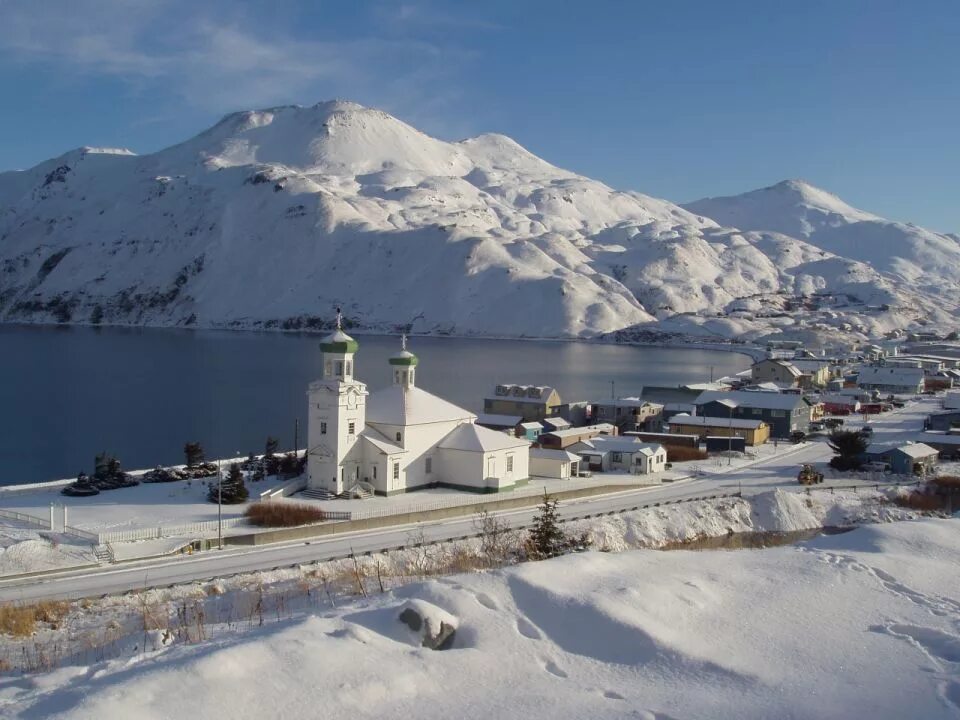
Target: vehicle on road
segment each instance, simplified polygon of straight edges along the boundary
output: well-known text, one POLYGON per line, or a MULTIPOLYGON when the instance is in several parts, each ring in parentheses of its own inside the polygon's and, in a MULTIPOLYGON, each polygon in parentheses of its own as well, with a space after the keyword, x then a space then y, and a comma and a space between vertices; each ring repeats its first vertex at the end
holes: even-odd
POLYGON ((803 464, 798 474, 798 483, 802 485, 810 485, 822 483, 824 478, 823 473, 819 472, 810 464, 803 464))

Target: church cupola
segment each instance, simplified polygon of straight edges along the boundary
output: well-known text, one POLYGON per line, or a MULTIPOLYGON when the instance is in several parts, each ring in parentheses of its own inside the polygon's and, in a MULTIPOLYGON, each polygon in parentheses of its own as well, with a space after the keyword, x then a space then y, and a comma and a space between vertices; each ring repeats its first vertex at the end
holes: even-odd
POLYGON ((415 368, 419 361, 416 355, 408 351, 406 347, 406 334, 401 337, 401 351, 389 357, 389 363, 393 371, 393 381, 394 385, 399 385, 405 388, 410 388, 414 386, 415 374, 415 368))
POLYGON ((323 354, 323 379, 350 381, 353 377, 353 357, 360 345, 342 330, 342 313, 338 307, 337 311, 335 331, 323 339, 320 346, 323 354))

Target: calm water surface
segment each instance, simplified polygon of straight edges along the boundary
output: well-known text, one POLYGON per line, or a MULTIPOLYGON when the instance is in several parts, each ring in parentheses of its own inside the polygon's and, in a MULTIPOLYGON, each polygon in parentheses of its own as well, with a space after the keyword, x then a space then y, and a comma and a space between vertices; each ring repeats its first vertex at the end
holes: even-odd
MULTIPOLYGON (((73 476, 82 469, 91 472, 95 453, 104 449, 117 455, 126 469, 181 462, 184 441, 201 440, 209 456, 261 451, 268 433, 280 439, 281 448, 293 447, 295 418, 301 419, 300 448, 305 438, 306 385, 320 375, 319 335, 142 329, 0 326, 0 484, 31 482, 73 476)), ((564 401, 609 398, 613 381, 618 396, 637 394, 643 385, 673 385, 710 380, 711 366, 716 377, 745 369, 750 359, 735 353, 570 343, 443 338, 412 338, 409 348, 419 355, 418 385, 473 411, 482 411, 482 399, 498 381, 556 386, 564 401)), ((387 355, 399 349, 398 338, 357 335, 361 348, 356 357, 356 376, 374 390, 390 383, 387 355)))

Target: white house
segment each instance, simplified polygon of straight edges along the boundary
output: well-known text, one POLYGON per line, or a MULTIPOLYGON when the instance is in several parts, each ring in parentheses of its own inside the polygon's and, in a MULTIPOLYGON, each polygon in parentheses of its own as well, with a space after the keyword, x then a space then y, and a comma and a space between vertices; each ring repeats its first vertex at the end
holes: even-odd
POLYGON ((597 436, 582 441, 570 446, 569 450, 579 455, 590 470, 630 472, 636 474, 644 474, 661 472, 665 469, 666 459, 666 450, 662 445, 651 443, 644 443, 633 437, 615 436, 597 436))
POLYGON ((919 368, 907 368, 885 367, 864 366, 859 369, 857 377, 857 384, 859 388, 870 391, 876 390, 882 393, 897 394, 916 394, 923 391, 924 381, 924 371, 919 368))
POLYGON ((531 477, 540 477, 560 479, 567 479, 578 476, 581 457, 567 450, 543 448, 531 448, 529 452, 529 465, 531 477))
POLYGON ((475 425, 476 415, 415 386, 418 358, 406 349, 405 338, 402 350, 389 358, 393 379, 393 385, 372 393, 352 375, 358 343, 340 328, 339 317, 337 330, 322 341, 323 377, 308 386, 308 493, 329 496, 365 491, 383 495, 393 495, 424 487, 446 486, 481 492, 498 492, 511 489, 529 478, 529 441, 475 425))

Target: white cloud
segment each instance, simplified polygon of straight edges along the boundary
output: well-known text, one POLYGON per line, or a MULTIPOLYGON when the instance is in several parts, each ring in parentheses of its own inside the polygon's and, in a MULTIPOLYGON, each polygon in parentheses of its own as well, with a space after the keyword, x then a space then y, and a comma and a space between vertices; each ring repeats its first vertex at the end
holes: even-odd
MULTIPOLYGON (((0 0, 0 54, 15 62, 53 66, 63 78, 71 75, 120 78, 139 92, 178 98, 180 102, 207 112, 219 112, 284 103, 309 103, 334 97, 351 98, 409 116, 422 114, 424 109, 452 108, 461 83, 454 81, 462 55, 457 50, 402 35, 372 19, 369 26, 382 28, 378 36, 360 32, 351 37, 304 39, 274 16, 250 13, 241 6, 219 0, 201 3, 173 0, 0 0)), ((278 3, 269 7, 280 10, 284 4, 278 3)))

